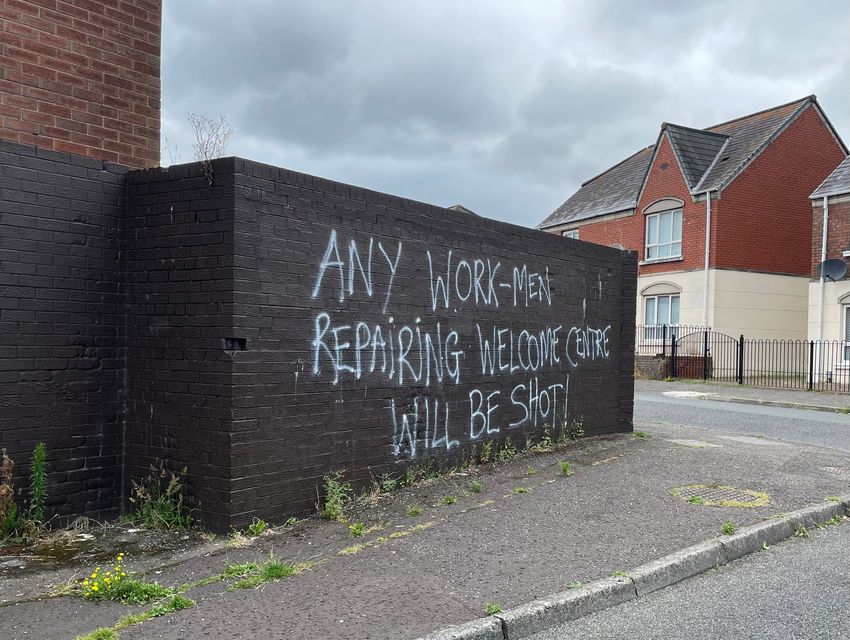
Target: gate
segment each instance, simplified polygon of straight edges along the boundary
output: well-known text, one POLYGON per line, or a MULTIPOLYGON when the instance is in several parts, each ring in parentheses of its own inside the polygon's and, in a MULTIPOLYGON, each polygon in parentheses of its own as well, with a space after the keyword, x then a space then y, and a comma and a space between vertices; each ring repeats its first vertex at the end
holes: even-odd
POLYGON ((679 337, 671 336, 671 355, 667 366, 668 370, 667 375, 671 377, 736 382, 741 383, 743 378, 743 336, 739 339, 707 329, 691 332, 679 337))

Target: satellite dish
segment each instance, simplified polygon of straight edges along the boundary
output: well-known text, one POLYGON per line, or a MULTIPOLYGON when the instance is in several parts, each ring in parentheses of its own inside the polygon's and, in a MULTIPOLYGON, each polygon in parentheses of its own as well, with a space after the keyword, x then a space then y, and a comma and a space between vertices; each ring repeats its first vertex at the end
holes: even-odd
POLYGON ((820 263, 818 267, 818 273, 819 277, 825 280, 829 280, 836 282, 842 279, 847 274, 848 267, 845 261, 841 259, 830 259, 820 263))

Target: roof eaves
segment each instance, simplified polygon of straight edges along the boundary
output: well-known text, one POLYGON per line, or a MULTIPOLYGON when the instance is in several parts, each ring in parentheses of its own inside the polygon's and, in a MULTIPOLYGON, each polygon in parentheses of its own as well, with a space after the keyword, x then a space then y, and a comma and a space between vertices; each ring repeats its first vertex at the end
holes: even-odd
POLYGON ((850 187, 841 189, 816 195, 817 190, 810 195, 809 198, 816 201, 836 196, 845 195, 850 195, 850 187))
MULTIPOLYGON (((724 189, 735 179, 777 138, 811 105, 813 96, 810 96, 801 102, 799 107, 778 127, 775 129, 771 135, 732 170, 727 176, 714 186, 708 185, 708 190, 720 192, 724 189)), ((770 110, 766 110, 758 113, 763 113, 770 110)), ((775 107, 774 110, 782 107, 775 107)))
POLYGON ((835 140, 840 146, 844 152, 845 156, 850 155, 850 151, 825 113, 814 95, 811 96, 813 104, 817 107, 817 111, 835 140))
POLYGON ((551 222, 547 224, 541 223, 536 228, 540 230, 573 223, 574 222, 580 222, 594 218, 612 214, 624 212, 632 210, 636 207, 637 201, 633 201, 625 205, 619 205, 614 208, 592 210, 589 212, 583 212, 580 216, 576 216, 551 222))

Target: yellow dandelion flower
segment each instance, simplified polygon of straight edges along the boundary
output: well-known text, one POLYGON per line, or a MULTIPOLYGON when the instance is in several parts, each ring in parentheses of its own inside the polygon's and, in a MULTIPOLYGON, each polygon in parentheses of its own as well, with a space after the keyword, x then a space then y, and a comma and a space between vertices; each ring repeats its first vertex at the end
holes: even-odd
POLYGON ((95 573, 92 573, 90 577, 93 579, 97 578, 97 572, 93 572, 95 573))
POLYGON ((98 585, 95 583, 92 587, 92 591, 98 591, 99 589, 98 585))

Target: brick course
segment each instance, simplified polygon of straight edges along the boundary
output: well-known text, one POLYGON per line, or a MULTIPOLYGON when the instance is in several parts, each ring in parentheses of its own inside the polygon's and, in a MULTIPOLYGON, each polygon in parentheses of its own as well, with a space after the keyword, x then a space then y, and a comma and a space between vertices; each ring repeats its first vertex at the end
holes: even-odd
POLYGON ((0 138, 62 152, 68 152, 135 167, 156 166, 159 162, 160 136, 160 42, 161 0, 92 0, 69 2, 58 0, 5 0, 0 7, 0 138))

